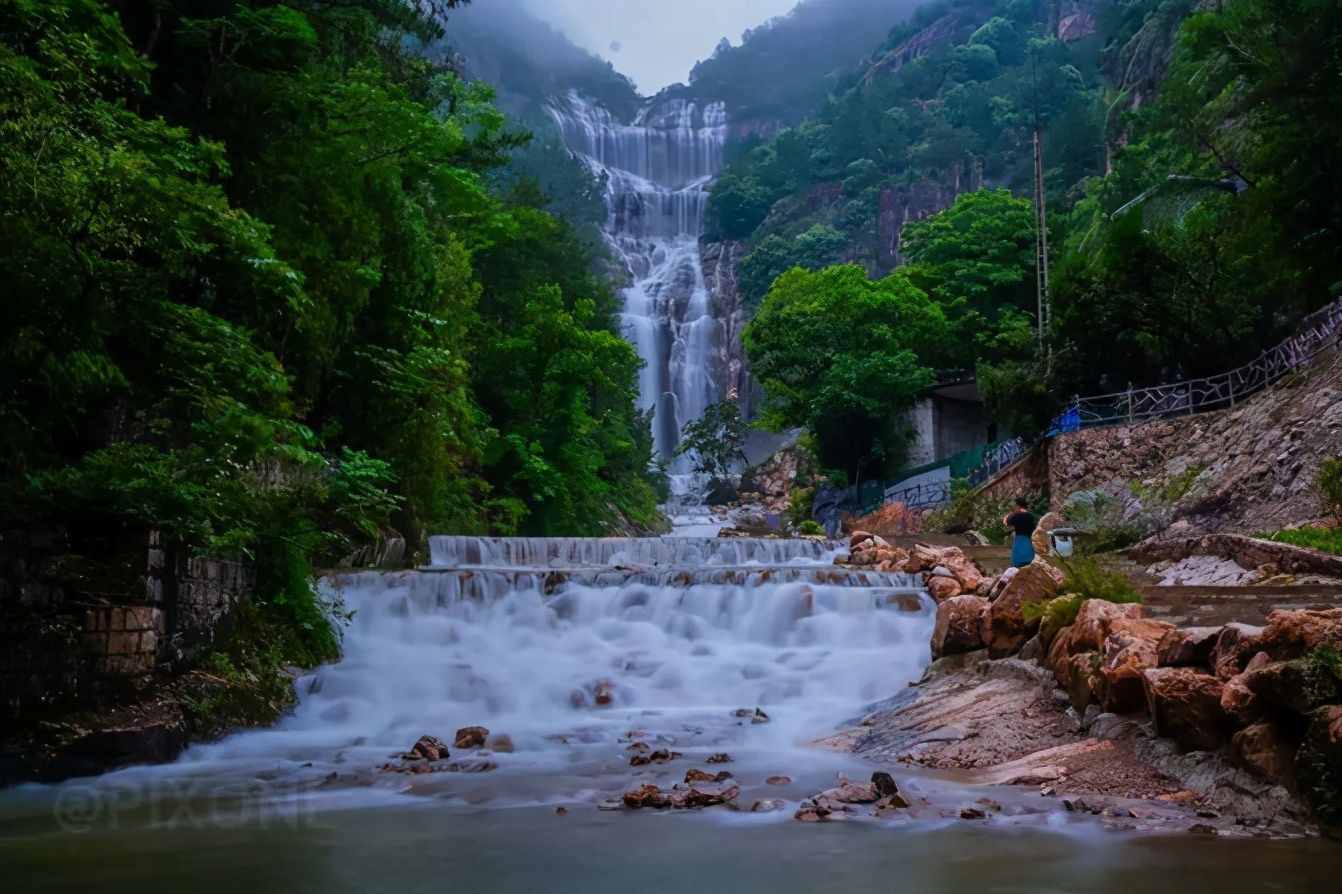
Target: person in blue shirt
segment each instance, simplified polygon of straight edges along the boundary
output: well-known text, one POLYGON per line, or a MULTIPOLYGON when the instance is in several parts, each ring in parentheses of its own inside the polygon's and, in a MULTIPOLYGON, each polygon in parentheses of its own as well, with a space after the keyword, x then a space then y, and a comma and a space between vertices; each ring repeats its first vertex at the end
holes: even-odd
POLYGON ((1025 567, 1035 560, 1035 551, 1030 539, 1038 524, 1038 519, 1029 510, 1025 497, 1016 498, 1016 509, 1003 518, 1003 522, 1013 533, 1011 561, 1014 567, 1025 567))

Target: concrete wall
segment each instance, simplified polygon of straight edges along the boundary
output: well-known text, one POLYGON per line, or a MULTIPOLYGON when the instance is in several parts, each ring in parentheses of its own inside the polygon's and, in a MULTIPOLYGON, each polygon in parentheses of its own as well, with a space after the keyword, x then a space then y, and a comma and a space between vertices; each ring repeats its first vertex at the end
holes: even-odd
POLYGON ((936 439, 936 461, 942 460, 963 452, 988 443, 988 421, 982 403, 936 397, 935 401, 936 439))
POLYGON ((905 466, 913 468, 937 462, 937 427, 935 402, 933 398, 927 397, 919 400, 906 414, 906 421, 913 433, 905 466))

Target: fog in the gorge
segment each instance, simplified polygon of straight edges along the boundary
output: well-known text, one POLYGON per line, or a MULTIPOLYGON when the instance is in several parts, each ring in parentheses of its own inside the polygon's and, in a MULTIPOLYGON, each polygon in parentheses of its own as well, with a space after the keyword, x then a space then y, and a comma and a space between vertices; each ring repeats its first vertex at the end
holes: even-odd
MULTIPOLYGON (((710 55, 722 37, 739 44, 743 32, 793 8, 797 0, 525 0, 531 11, 563 30, 576 43, 611 61, 619 70, 633 79, 642 94, 649 95, 672 83, 685 81, 695 62, 710 55)), ((492 0, 476 0, 482 6, 492 0)))

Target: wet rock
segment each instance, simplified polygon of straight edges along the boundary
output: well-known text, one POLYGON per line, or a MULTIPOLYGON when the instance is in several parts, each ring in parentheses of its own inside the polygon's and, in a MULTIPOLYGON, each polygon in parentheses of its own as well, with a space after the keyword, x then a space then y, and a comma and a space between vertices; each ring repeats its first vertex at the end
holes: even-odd
POLYGON ((454 747, 461 749, 479 748, 484 746, 489 735, 489 729, 479 726, 469 726, 457 730, 454 740, 454 747))
POLYGON ((486 759, 472 759, 474 760, 457 761, 446 765, 442 768, 448 772, 469 773, 480 773, 491 772, 497 769, 497 763, 486 759))
POLYGON ((1228 680, 1242 672, 1250 659, 1261 650, 1256 646, 1265 628, 1239 623, 1232 623, 1223 626, 1212 651, 1211 666, 1214 673, 1220 680, 1228 680))
POLYGON ((601 706, 608 706, 612 704, 614 700, 614 691, 613 684, 609 681, 603 680, 596 683, 593 690, 593 700, 596 705, 601 706))
POLYGON ((706 758, 706 763, 715 764, 729 763, 733 760, 730 755, 726 753, 716 753, 706 758))
POLYGON ((687 771, 683 781, 688 784, 700 782, 715 783, 720 783, 733 778, 733 774, 724 770, 715 774, 696 768, 687 771))
POLYGON ((811 799, 816 803, 828 806, 831 810, 835 809, 835 805, 860 804, 869 804, 880 800, 881 796, 873 783, 858 783, 846 782, 840 785, 822 792, 811 799))
POLYGON ((505 734, 499 734, 490 739, 488 745, 491 750, 500 753, 514 753, 515 747, 511 737, 505 734))
POLYGON ((628 746, 625 750, 632 753, 644 754, 649 753, 652 749, 646 742, 640 741, 635 741, 628 746))
POLYGON ((630 759, 630 766, 643 766, 656 763, 667 763, 683 756, 680 752, 671 751, 667 749, 659 749, 647 754, 634 754, 630 759))
POLYGON ((959 582, 950 577, 930 577, 925 584, 930 596, 938 603, 942 603, 961 594, 962 588, 959 582))
POLYGON ((678 809, 697 809, 727 803, 739 796, 740 790, 739 786, 733 783, 712 784, 708 783, 696 783, 686 790, 673 791, 670 796, 671 806, 678 809))
POLYGON ((737 709, 732 715, 738 718, 749 718, 752 724, 761 724, 769 722, 769 716, 758 707, 752 710, 748 708, 737 709))
POLYGON ((786 802, 779 799, 762 799, 754 802, 751 807, 751 812, 759 813, 775 812, 786 808, 786 802))
POLYGON ((1192 628, 1172 629, 1163 636, 1157 648, 1159 667, 1210 667, 1213 650, 1221 631, 1221 627, 1194 627, 1192 628))
POLYGON ((983 585, 985 578, 982 572, 974 562, 967 557, 961 549, 955 547, 951 547, 942 551, 941 558, 942 564, 960 584, 964 592, 972 593, 977 591, 979 587, 983 585))
POLYGON ((807 801, 803 801, 794 815, 794 819, 801 822, 824 822, 831 821, 833 812, 828 807, 807 801))
POLYGON ((974 807, 961 808, 959 815, 961 819, 970 820, 982 820, 988 818, 984 810, 974 807))
POLYGON ((874 808, 878 814, 883 812, 901 809, 906 809, 910 806, 907 800, 900 794, 896 793, 882 798, 875 803, 874 808))
POLYGON ((785 775, 773 775, 766 778, 766 783, 770 785, 785 785, 789 784, 793 781, 792 778, 785 775))
POLYGON ((446 759, 449 755, 449 751, 446 745, 436 737, 425 735, 418 739, 407 756, 430 761, 436 761, 446 759))
POLYGON ((646 807, 661 809, 671 807, 671 798, 662 792, 659 787, 650 783, 646 783, 636 788, 625 792, 622 797, 623 804, 632 809, 640 809, 646 807))
POLYGON ((555 814, 558 816, 564 816, 568 815, 568 809, 562 806, 560 806, 555 809, 555 814))
POLYGON ((877 771, 872 774, 871 783, 874 787, 878 795, 883 799, 901 794, 894 778, 887 772, 881 771, 877 771))
POLYGON ((988 647, 991 658, 1002 658, 1015 654, 1039 626, 1039 618, 1026 621, 1022 609, 1025 604, 1047 602, 1057 595, 1058 584, 1046 571, 1032 564, 1019 570, 984 614, 981 627, 981 639, 988 647))
POLYGON ((1235 733, 1231 741, 1231 753, 1236 764, 1255 773, 1268 781, 1293 787, 1294 779, 1294 761, 1300 742, 1289 740, 1275 724, 1262 722, 1247 727, 1235 733))
POLYGON ((1157 735, 1173 739, 1183 748, 1191 750, 1216 750, 1228 737, 1228 719, 1221 705, 1223 683, 1215 677, 1195 670, 1183 668, 1155 668, 1144 671, 1143 676, 1149 712, 1157 735))
POLYGON ((892 594, 886 598, 886 604, 895 607, 899 612, 914 613, 920 613, 923 608, 923 602, 918 594, 910 593, 904 593, 900 594, 892 594))
POLYGON ((987 600, 974 596, 956 596, 938 604, 931 646, 933 659, 937 659, 947 655, 960 654, 976 651, 984 647, 981 636, 984 616, 990 604, 987 600))
POLYGON ((1304 741, 1297 752, 1294 770, 1299 790, 1320 820, 1333 826, 1342 826, 1342 706, 1334 705, 1318 709, 1310 717, 1304 741))
POLYGON ((871 533, 863 531, 854 531, 850 537, 849 544, 850 550, 855 550, 862 544, 873 540, 873 536, 871 533))

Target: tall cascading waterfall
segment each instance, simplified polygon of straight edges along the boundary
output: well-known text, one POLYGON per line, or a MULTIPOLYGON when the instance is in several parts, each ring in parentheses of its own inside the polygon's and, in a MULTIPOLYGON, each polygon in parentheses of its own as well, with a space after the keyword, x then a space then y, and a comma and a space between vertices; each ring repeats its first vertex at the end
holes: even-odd
MULTIPOLYGON (((708 406, 724 398, 722 383, 714 380, 714 360, 721 352, 725 326, 711 314, 712 299, 704 278, 699 242, 710 185, 721 169, 727 134, 727 117, 724 103, 697 104, 683 99, 653 101, 628 125, 616 121, 608 110, 574 91, 552 102, 549 109, 570 150, 606 181, 609 216, 604 234, 628 272, 631 284, 623 290, 625 333, 646 363, 639 380, 642 407, 655 407, 654 438, 659 454, 671 458, 686 424, 700 417, 708 406)), ((682 487, 688 485, 688 465, 683 459, 673 468, 682 487)))

